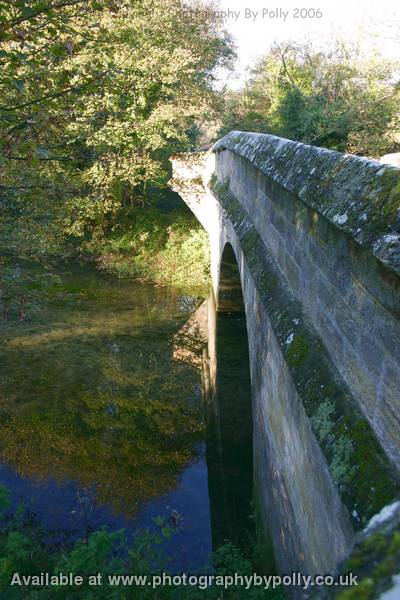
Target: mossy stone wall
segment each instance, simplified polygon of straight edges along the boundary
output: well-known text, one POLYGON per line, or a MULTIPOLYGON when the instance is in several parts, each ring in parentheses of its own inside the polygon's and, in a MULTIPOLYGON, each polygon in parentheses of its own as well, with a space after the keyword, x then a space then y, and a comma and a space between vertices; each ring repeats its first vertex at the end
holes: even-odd
MULTIPOLYGON (((174 185, 210 234, 212 284, 218 300, 221 255, 227 242, 232 244, 238 263, 246 311, 251 366, 254 430, 254 457, 259 511, 273 540, 277 563, 282 572, 297 570, 307 573, 330 572, 350 551, 354 532, 363 528, 370 517, 399 494, 398 472, 400 440, 399 415, 399 278, 396 263, 396 193, 380 191, 376 178, 386 177, 381 165, 259 134, 232 133, 218 142, 211 153, 174 159, 174 185), (358 218, 350 205, 358 193, 364 200, 379 195, 370 212, 359 214, 362 223, 370 219, 361 238, 348 220, 358 218), (320 185, 314 180, 315 196, 311 200, 313 173, 321 179, 325 172, 331 173, 320 185), (341 193, 335 197, 335 172, 341 193), (347 196, 351 199, 346 215, 344 209, 347 196)), ((210 371, 215 377, 214 349, 217 332, 209 337, 210 371)), ((398 170, 388 172, 389 188, 398 176, 398 170)))
POLYGON ((366 416, 382 446, 395 467, 400 470, 400 263, 400 169, 375 162, 297 143, 266 135, 233 132, 214 145, 215 171, 220 182, 229 181, 229 188, 246 211, 284 279, 298 300, 336 367, 366 416))

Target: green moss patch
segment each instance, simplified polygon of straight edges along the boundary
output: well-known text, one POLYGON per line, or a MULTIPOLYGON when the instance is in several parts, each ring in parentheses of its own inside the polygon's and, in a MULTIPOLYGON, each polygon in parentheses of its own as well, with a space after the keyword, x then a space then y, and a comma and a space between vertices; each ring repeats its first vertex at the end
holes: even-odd
POLYGON ((228 150, 249 161, 257 169, 266 175, 283 188, 298 197, 306 204, 323 215, 336 227, 346 232, 358 243, 365 247, 382 262, 399 275, 400 271, 400 169, 374 161, 296 142, 269 135, 232 131, 214 145, 213 152, 228 150))
POLYGON ((244 209, 225 184, 217 182, 212 189, 233 224, 248 266, 262 300, 267 309, 270 320, 300 397, 330 469, 332 477, 337 484, 341 498, 348 509, 354 528, 358 530, 385 505, 391 502, 400 491, 400 484, 374 434, 371 427, 333 365, 324 347, 302 311, 300 303, 296 301, 281 280, 279 273, 273 266, 273 260, 244 209))
POLYGON ((327 588, 314 596, 315 600, 377 600, 383 592, 391 588, 392 584, 392 577, 400 572, 400 515, 398 510, 388 523, 384 523, 378 530, 368 535, 362 535, 360 540, 356 544, 351 556, 344 563, 340 569, 340 573, 352 573, 358 577, 358 585, 339 591, 327 588))

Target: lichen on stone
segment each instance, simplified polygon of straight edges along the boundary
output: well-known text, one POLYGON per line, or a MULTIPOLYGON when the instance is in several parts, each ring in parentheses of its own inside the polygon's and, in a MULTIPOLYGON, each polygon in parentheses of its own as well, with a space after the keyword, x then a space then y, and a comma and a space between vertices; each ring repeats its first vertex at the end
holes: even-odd
POLYGON ((365 525, 368 519, 393 499, 399 491, 399 482, 394 478, 391 467, 378 443, 370 425, 360 411, 358 405, 340 379, 319 339, 303 312, 300 303, 291 295, 274 266, 274 262, 250 218, 230 189, 228 180, 216 180, 211 190, 223 209, 225 216, 234 226, 245 260, 261 298, 267 310, 274 331, 313 429, 325 457, 333 479, 337 483, 340 495, 350 514, 353 525, 356 530, 365 525), (293 324, 294 320, 298 324, 294 331, 293 324), (323 413, 325 403, 328 410, 323 413), (353 514, 356 507, 357 517, 353 514))
POLYGON ((213 145, 212 152, 228 150, 248 160, 258 169, 285 189, 296 195, 304 202, 324 216, 333 224, 347 233, 391 269, 400 275, 400 239, 396 240, 393 236, 400 233, 400 169, 389 165, 383 165, 376 161, 303 144, 270 135, 244 132, 232 131, 213 145))

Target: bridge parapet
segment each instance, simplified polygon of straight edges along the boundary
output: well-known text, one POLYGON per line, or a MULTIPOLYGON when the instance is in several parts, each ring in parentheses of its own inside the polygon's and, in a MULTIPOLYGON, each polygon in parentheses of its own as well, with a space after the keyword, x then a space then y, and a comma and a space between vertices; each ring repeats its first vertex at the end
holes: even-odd
POLYGON ((310 146, 269 135, 233 131, 217 142, 208 154, 200 153, 174 161, 174 176, 177 189, 207 230, 215 226, 212 203, 199 202, 206 189, 212 189, 217 181, 228 187, 246 211, 266 246, 271 252, 282 275, 302 304, 308 317, 323 341, 336 366, 360 404, 392 462, 400 470, 400 169, 374 161, 310 146), (197 185, 196 205, 188 185, 189 179, 197 185))
POLYGON ((279 564, 310 571, 324 570, 345 556, 352 539, 345 511, 339 506, 338 493, 356 530, 399 491, 397 477, 386 457, 400 470, 400 308, 399 245, 400 169, 373 161, 316 148, 267 135, 232 132, 217 142, 209 153, 174 158, 174 186, 210 234, 213 287, 218 300, 221 255, 227 242, 233 246, 239 267, 248 325, 254 408, 255 459, 258 465, 261 493, 279 564), (328 536, 331 546, 323 545, 328 536))
POLYGON ((369 249, 371 253, 383 262, 399 275, 400 271, 400 168, 365 158, 341 153, 288 140, 270 135, 232 131, 213 146, 212 151, 217 153, 226 150, 246 159, 258 170, 284 189, 295 195, 307 205, 322 215, 335 226, 348 234, 359 244, 369 249))

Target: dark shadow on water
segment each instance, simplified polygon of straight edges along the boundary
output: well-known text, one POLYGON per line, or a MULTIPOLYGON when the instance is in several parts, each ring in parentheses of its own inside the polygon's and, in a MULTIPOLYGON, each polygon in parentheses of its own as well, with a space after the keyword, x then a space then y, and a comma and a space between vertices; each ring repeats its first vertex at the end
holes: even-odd
POLYGON ((244 551, 248 550, 250 539, 254 538, 254 522, 252 516, 253 470, 252 422, 250 369, 246 323, 239 273, 232 247, 227 245, 223 257, 221 267, 221 283, 216 324, 216 362, 217 366, 214 397, 209 407, 208 421, 207 456, 212 522, 213 548, 230 541, 241 547, 244 551))

